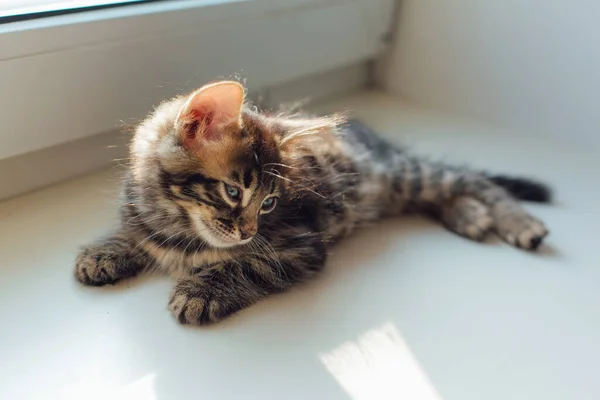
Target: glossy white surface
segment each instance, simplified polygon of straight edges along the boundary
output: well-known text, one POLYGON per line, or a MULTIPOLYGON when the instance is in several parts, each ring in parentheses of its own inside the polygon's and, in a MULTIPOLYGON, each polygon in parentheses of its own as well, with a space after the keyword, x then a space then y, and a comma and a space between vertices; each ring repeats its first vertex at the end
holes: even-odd
POLYGON ((393 219, 364 230, 335 248, 323 278, 263 302, 212 328, 179 327, 165 308, 171 281, 162 277, 134 279, 109 289, 86 288, 75 283, 72 277, 73 260, 78 246, 109 230, 115 224, 118 175, 113 169, 0 204, 0 399, 307 399, 530 400, 599 399, 600 389, 597 378, 600 367, 600 298, 599 283, 600 194, 596 174, 600 166, 595 154, 561 143, 545 142, 408 107, 384 95, 362 93, 327 106, 332 109, 347 108, 385 134, 414 146, 418 151, 507 172, 522 172, 548 180, 559 192, 556 206, 527 206, 546 221, 552 233, 540 254, 528 254, 498 242, 476 244, 453 235, 434 224, 418 218, 393 219))

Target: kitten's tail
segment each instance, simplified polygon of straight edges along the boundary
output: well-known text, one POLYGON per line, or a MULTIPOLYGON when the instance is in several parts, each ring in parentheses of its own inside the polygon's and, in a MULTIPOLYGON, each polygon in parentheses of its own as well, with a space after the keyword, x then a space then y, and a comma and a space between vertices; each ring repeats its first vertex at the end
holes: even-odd
POLYGON ((548 203, 552 202, 553 193, 550 187, 543 183, 527 178, 513 177, 502 175, 486 175, 487 179, 506 190, 514 197, 520 200, 541 203, 548 203))

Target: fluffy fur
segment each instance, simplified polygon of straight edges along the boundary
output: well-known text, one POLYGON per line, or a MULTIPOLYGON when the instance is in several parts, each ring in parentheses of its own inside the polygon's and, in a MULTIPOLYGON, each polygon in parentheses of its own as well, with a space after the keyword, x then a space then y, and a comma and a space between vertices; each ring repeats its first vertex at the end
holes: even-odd
POLYGON ((177 280, 169 301, 169 309, 180 323, 204 324, 218 321, 267 296, 314 277, 324 267, 328 247, 362 224, 409 211, 423 212, 435 217, 448 229, 467 238, 480 241, 492 230, 511 245, 534 251, 548 232, 542 223, 525 211, 515 199, 549 202, 550 192, 544 185, 528 180, 494 176, 430 161, 409 154, 387 143, 357 121, 344 122, 338 118, 313 118, 276 116, 260 113, 243 102, 243 89, 234 82, 221 82, 163 103, 137 128, 131 147, 131 168, 124 184, 121 225, 113 234, 84 248, 76 259, 75 277, 83 284, 98 286, 116 282, 144 271, 163 271, 177 280))

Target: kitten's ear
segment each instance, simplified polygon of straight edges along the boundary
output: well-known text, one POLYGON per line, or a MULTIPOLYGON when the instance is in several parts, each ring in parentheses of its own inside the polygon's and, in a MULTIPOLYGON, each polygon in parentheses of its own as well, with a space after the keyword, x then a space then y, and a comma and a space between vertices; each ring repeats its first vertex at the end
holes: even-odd
POLYGON ((180 132, 185 146, 189 148, 197 148, 202 142, 219 140, 231 129, 241 129, 241 113, 244 97, 244 89, 242 85, 233 81, 223 81, 204 86, 192 93, 180 111, 175 123, 176 127, 180 132))

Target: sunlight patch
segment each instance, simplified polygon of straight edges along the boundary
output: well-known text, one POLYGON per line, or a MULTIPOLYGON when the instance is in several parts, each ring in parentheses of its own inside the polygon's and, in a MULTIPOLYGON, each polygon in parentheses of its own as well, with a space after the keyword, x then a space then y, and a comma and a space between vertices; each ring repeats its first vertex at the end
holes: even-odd
POLYGON ((347 342, 327 353, 320 356, 321 361, 353 400, 385 400, 389 399, 426 400, 442 400, 395 327, 393 323, 386 323, 382 327, 370 330, 359 337, 357 341, 347 342))

